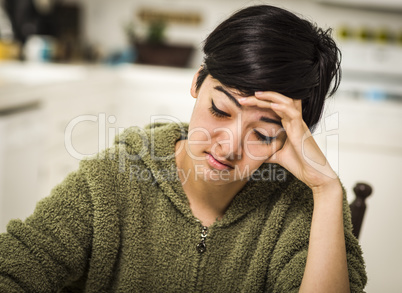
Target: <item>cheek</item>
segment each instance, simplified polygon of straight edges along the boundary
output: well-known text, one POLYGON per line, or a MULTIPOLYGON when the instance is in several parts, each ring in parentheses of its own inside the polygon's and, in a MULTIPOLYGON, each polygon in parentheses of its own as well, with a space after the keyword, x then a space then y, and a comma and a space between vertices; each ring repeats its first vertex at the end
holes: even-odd
POLYGON ((244 151, 245 156, 247 157, 249 161, 263 162, 264 160, 268 159, 271 154, 271 149, 267 146, 257 142, 249 142, 245 144, 244 151))
POLYGON ((205 133, 208 132, 207 125, 208 127, 208 119, 204 119, 208 116, 205 110, 203 111, 201 106, 197 100, 197 103, 194 108, 190 119, 189 128, 189 134, 192 134, 192 137, 199 139, 203 137, 204 135, 204 139, 205 141, 206 137, 205 133))
POLYGON ((244 150, 245 156, 247 156, 249 160, 253 160, 261 163, 268 159, 270 157, 276 152, 282 148, 284 144, 282 140, 275 140, 268 145, 263 144, 257 141, 250 141, 245 144, 244 150))
POLYGON ((266 161, 266 157, 265 159, 260 159, 262 158, 257 159, 255 155, 245 155, 241 161, 236 165, 236 167, 240 173, 244 176, 249 177, 266 161))
POLYGON ((188 136, 188 142, 192 145, 203 145, 210 144, 212 139, 210 133, 208 129, 202 126, 197 126, 197 125, 189 129, 188 136))
POLYGON ((203 123, 195 123, 196 121, 191 121, 190 124, 187 141, 189 155, 194 159, 203 160, 205 156, 204 152, 210 150, 212 144, 212 140, 211 129, 205 127, 209 124, 203 123))

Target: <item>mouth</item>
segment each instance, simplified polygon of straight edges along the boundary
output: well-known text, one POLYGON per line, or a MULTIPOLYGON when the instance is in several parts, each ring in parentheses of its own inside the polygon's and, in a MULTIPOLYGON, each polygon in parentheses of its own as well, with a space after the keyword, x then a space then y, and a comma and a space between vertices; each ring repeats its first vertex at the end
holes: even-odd
POLYGON ((209 165, 213 168, 217 170, 228 170, 233 169, 235 168, 228 163, 228 162, 220 160, 217 160, 212 154, 208 153, 206 153, 207 161, 209 165))

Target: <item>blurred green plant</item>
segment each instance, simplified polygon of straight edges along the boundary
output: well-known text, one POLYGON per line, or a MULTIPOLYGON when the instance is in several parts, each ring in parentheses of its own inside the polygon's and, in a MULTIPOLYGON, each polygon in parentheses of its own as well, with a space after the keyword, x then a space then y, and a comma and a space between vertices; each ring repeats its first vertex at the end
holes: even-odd
POLYGON ((137 27, 133 22, 129 22, 124 26, 124 30, 130 43, 134 43, 141 42, 155 44, 161 44, 165 42, 166 36, 166 30, 167 26, 165 21, 160 20, 156 20, 148 23, 146 28, 144 37, 140 37, 137 27))
POLYGON ((147 42, 157 44, 163 43, 165 40, 166 28, 166 24, 164 21, 158 20, 160 21, 154 21, 150 23, 148 27, 148 31, 146 39, 147 42))

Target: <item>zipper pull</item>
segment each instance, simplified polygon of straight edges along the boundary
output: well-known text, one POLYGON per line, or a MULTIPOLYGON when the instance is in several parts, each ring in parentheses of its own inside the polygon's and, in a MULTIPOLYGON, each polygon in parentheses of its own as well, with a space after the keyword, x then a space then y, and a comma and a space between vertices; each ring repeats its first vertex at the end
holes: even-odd
POLYGON ((207 235, 208 231, 208 227, 204 226, 202 228, 201 235, 201 239, 200 243, 198 243, 196 248, 199 253, 204 253, 206 250, 206 246, 205 242, 207 235))

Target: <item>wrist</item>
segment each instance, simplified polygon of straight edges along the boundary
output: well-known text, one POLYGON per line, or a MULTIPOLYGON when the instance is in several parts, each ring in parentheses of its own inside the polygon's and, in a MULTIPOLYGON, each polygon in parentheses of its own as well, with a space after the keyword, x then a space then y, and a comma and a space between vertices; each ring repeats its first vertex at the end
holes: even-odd
POLYGON ((313 194, 314 198, 318 198, 332 196, 339 196, 343 199, 343 193, 342 186, 340 182, 338 176, 337 178, 329 180, 323 184, 311 187, 313 194))

